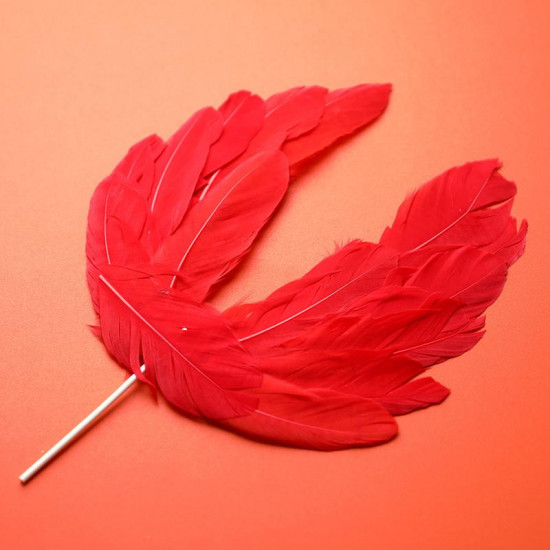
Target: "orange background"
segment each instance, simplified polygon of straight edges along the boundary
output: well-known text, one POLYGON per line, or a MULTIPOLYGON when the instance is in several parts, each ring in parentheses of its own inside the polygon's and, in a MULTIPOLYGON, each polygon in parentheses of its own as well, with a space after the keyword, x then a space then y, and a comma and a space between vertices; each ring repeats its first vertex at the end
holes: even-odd
POLYGON ((546 1, 328 1, 235 2, 121 1, 2 2, 0 17, 1 71, 0 332, 0 549, 156 549, 209 548, 539 549, 550 548, 549 335, 549 170, 550 10, 546 1), (355 237, 376 240, 408 190, 453 165, 490 156, 503 158, 503 174, 519 183, 515 214, 530 219, 527 254, 512 270, 502 298, 489 310, 487 335, 474 350, 431 371, 453 393, 443 405, 400 418, 400 437, 383 447, 326 454, 263 445, 184 418, 161 402, 155 404, 146 388, 137 388, 94 428, 24 488, 16 476, 118 386, 125 376, 86 327, 94 321, 85 281, 84 241, 88 202, 95 186, 135 141, 154 131, 165 137, 199 106, 218 104, 233 90, 244 88, 266 95, 303 83, 339 87, 386 80, 394 84, 390 107, 380 121, 321 163, 297 184, 238 279, 218 297, 221 307, 240 297, 257 298, 306 270, 332 249, 333 242, 355 237))

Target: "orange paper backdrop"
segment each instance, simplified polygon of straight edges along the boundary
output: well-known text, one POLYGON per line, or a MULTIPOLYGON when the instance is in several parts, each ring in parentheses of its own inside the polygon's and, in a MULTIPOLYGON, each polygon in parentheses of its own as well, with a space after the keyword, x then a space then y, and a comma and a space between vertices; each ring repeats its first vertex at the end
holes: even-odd
POLYGON ((338 1, 106 1, 82 2, 53 0, 49 2, 4 1, 0 8, 1 76, 0 331, 0 549, 54 549, 311 548, 434 549, 544 549, 550 547, 549 488, 549 248, 550 9, 543 0, 338 1), (496 155, 504 160, 503 174, 519 184, 515 213, 531 222, 526 255, 512 270, 502 298, 489 311, 486 336, 472 352, 433 369, 433 375, 453 391, 446 403, 399 419, 400 437, 385 446, 327 454, 262 445, 180 416, 161 401, 156 405, 146 388, 139 388, 25 488, 16 477, 126 377, 86 328, 94 320, 85 282, 84 240, 88 202, 95 186, 134 142, 153 131, 166 136, 197 108, 219 103, 233 90, 244 88, 266 95, 303 83, 340 87, 363 82, 393 82, 390 108, 380 120, 300 180, 238 278, 217 299, 222 307, 241 297, 258 298, 308 268, 331 250, 334 242, 353 237, 376 239, 407 191, 452 165, 496 155))

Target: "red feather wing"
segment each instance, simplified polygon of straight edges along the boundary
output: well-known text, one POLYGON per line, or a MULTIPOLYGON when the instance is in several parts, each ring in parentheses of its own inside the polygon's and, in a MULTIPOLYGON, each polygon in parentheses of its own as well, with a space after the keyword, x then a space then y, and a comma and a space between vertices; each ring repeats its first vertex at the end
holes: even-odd
POLYGON ((402 205, 391 229, 386 230, 379 246, 354 241, 323 261, 303 277, 286 285, 261 302, 237 306, 224 313, 224 317, 245 345, 257 355, 263 372, 304 389, 325 388, 374 400, 393 414, 401 414, 442 401, 448 394, 448 390, 430 378, 413 379, 429 366, 468 351, 482 337, 483 313, 502 293, 508 267, 522 254, 525 244, 525 223, 518 230, 510 212, 515 186, 497 174, 497 161, 483 161, 451 170, 422 187, 402 205))
POLYGON ((421 187, 402 204, 391 227, 385 230, 379 244, 352 241, 300 278, 277 290, 262 302, 237 306, 221 315, 203 302, 212 287, 237 265, 286 193, 289 178, 300 174, 318 155, 379 117, 386 106, 391 88, 387 84, 331 91, 316 86, 295 88, 263 100, 245 91, 235 93, 217 110, 206 108, 193 115, 166 143, 154 135, 135 145, 112 173, 98 188, 91 202, 87 237, 88 279, 105 346, 121 364, 144 380, 139 367, 146 363, 146 380, 156 384, 172 405, 189 414, 210 418, 251 437, 296 446, 327 450, 376 444, 391 439, 397 431, 393 416, 441 402, 449 391, 430 378, 418 378, 429 366, 469 350, 482 336, 483 314, 502 292, 508 268, 523 254, 527 225, 518 226, 510 214, 516 188, 498 173, 498 160, 471 163, 448 171, 421 187))

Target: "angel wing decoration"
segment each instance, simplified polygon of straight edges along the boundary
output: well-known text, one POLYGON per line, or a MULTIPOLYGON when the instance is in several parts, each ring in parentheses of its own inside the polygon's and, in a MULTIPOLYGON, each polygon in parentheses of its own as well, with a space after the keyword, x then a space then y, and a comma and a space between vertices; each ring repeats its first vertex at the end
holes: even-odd
POLYGON ((525 223, 517 230, 510 211, 516 187, 498 174, 498 160, 471 163, 449 171, 423 186, 403 203, 392 226, 386 230, 377 244, 355 241, 338 250, 300 279, 289 283, 259 303, 240 305, 220 314, 207 303, 210 290, 235 268, 284 196, 291 178, 298 177, 304 166, 340 138, 361 128, 382 114, 390 91, 386 84, 331 91, 318 87, 295 88, 264 100, 245 91, 234 94, 217 110, 206 108, 195 114, 165 143, 154 135, 136 145, 97 190, 90 208, 87 248, 89 282, 104 344, 120 364, 161 391, 168 401, 185 413, 213 420, 251 436, 283 444, 319 449, 334 449, 380 443, 393 438, 397 429, 393 416, 441 402, 449 391, 429 377, 420 377, 429 366, 469 350, 482 336, 483 312, 501 293, 508 267, 522 254, 525 240, 525 223))
POLYGON ((263 99, 247 91, 234 92, 218 109, 208 107, 197 112, 166 142, 154 134, 135 145, 96 190, 90 204, 86 245, 88 285, 99 323, 96 331, 111 355, 136 378, 150 385, 185 415, 204 418, 255 439, 304 448, 330 450, 378 444, 392 439, 397 432, 396 416, 442 402, 450 391, 424 373, 429 367, 470 350, 482 337, 486 310, 502 292, 508 269, 524 252, 527 225, 510 216, 516 186, 499 174, 499 160, 484 160, 453 168, 429 181, 407 197, 377 243, 354 241, 340 248, 300 278, 281 287, 263 300, 218 311, 207 301, 214 288, 230 276, 283 199, 290 183, 327 151, 380 116, 389 101, 390 85, 361 85, 331 92, 320 86, 299 87, 263 99))

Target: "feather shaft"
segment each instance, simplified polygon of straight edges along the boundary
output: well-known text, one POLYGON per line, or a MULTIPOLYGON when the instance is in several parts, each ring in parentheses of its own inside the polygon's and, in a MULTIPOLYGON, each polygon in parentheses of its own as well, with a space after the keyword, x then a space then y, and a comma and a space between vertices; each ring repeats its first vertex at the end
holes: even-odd
MULTIPOLYGON (((133 374, 128 378, 108 397, 88 415, 46 452, 33 464, 19 476, 20 481, 25 484, 67 447, 103 413, 113 405, 137 380, 137 376, 133 374)), ((145 364, 141 368, 141 372, 145 372, 145 364)))

